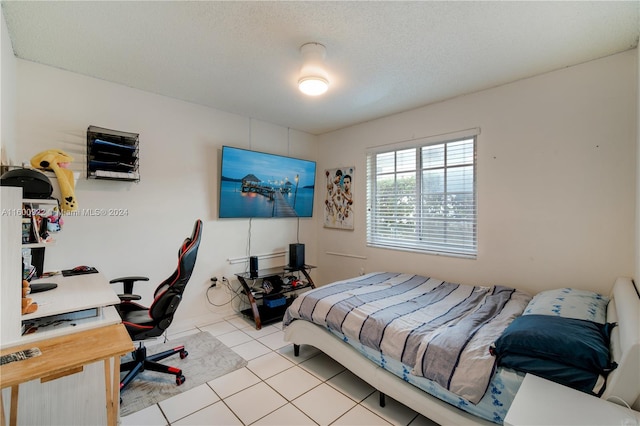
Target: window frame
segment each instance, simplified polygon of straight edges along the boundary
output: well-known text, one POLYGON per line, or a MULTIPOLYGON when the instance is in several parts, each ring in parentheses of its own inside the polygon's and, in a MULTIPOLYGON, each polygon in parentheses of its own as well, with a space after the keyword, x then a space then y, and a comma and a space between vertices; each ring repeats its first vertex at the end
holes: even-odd
MULTIPOLYGON (((477 153, 479 128, 464 131, 375 147, 368 149, 366 161, 367 184, 366 244, 370 247, 391 249, 429 254, 476 259, 478 254, 478 204, 477 181, 477 153), (398 152, 415 149, 415 166, 409 173, 414 173, 415 187, 411 194, 415 199, 412 205, 415 221, 413 225, 405 228, 407 235, 413 234, 412 238, 398 238, 384 234, 374 219, 383 219, 384 215, 376 210, 381 197, 386 196, 378 191, 378 178, 384 175, 395 177, 396 183, 398 175, 407 173, 397 168, 397 158, 398 152), (462 215, 469 214, 471 218, 445 218, 428 217, 424 210, 424 197, 430 194, 441 197, 443 207, 451 202, 451 195, 470 196, 471 204, 463 205, 462 215), (472 166, 472 174, 472 191, 455 191, 447 189, 447 175, 452 170, 472 166), (448 164, 447 151, 453 144, 472 139, 473 147, 472 162, 448 164), (430 170, 443 170, 443 188, 441 192, 423 193, 424 173, 430 170), (423 167, 423 148, 440 146, 444 147, 442 167, 423 167), (394 154, 393 170, 382 173, 377 170, 379 154, 394 154), (456 243, 452 235, 446 236, 451 224, 467 224, 471 228, 457 235, 462 235, 462 243, 456 243), (429 237, 426 222, 429 218, 434 222, 441 222, 444 229, 441 234, 429 237)), ((400 196, 397 185, 392 194, 397 200, 400 196)))

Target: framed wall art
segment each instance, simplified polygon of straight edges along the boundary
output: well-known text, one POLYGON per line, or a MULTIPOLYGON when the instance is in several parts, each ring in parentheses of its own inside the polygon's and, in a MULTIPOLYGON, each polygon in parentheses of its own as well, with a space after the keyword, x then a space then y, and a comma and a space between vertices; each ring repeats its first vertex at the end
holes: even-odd
POLYGON ((326 186, 326 193, 324 203, 324 227, 350 230, 354 229, 353 182, 355 171, 355 167, 342 167, 338 168, 325 170, 326 186))

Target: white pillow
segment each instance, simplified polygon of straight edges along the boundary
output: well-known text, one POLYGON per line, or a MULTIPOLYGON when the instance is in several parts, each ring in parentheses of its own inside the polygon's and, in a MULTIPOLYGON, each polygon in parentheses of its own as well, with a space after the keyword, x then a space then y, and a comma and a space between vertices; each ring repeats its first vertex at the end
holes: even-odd
POLYGON ((523 315, 547 315, 586 320, 602 324, 606 323, 606 311, 609 298, 594 292, 569 288, 545 291, 536 294, 526 308, 523 315))

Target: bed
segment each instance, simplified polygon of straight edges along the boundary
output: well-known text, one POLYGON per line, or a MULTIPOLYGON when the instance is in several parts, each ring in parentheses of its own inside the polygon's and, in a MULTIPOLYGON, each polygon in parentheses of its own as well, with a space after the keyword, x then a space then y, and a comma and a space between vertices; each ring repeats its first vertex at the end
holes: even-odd
MULTIPOLYGON (((495 360, 503 358, 488 350, 506 351, 500 343, 517 322, 574 315, 568 302, 548 302, 541 293, 534 298, 513 288, 497 286, 483 287, 466 286, 415 275, 379 272, 326 285, 300 295, 287 310, 283 322, 286 340, 294 344, 297 352, 300 345, 311 345, 321 350, 378 390, 440 424, 502 424, 526 371, 501 365, 495 360), (443 337, 453 329, 452 339, 443 337)), ((618 278, 609 296, 596 301, 605 307, 600 322, 619 324, 611 329, 607 348, 613 370, 597 377, 604 382, 592 381, 593 393, 605 398, 617 397, 632 405, 640 393, 640 302, 632 279, 618 278)), ((594 310, 592 299, 572 321, 592 323, 594 310)), ((553 295, 554 301, 567 299, 562 292, 560 297, 553 295)))

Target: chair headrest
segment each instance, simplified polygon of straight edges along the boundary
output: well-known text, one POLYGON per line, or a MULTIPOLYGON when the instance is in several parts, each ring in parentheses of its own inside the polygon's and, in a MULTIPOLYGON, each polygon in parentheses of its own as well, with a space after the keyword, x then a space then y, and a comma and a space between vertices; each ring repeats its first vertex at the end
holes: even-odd
POLYGON ((179 257, 188 250, 190 250, 198 246, 201 238, 202 222, 199 218, 195 223, 192 234, 190 237, 185 238, 179 250, 179 257))

